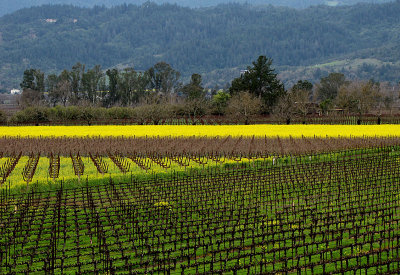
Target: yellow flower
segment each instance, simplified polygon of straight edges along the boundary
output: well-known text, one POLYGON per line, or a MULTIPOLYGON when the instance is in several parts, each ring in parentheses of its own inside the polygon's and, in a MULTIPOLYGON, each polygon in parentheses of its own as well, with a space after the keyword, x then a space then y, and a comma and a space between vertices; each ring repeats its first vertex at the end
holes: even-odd
POLYGON ((0 136, 19 136, 24 137, 29 136, 33 137, 46 136, 55 136, 60 137, 65 136, 69 137, 104 136, 131 136, 142 137, 146 136, 175 137, 188 137, 192 136, 205 137, 224 137, 228 136, 237 137, 241 136, 272 137, 280 136, 281 137, 312 137, 316 136, 321 137, 359 137, 366 136, 370 137, 381 136, 400 136, 400 127, 397 125, 221 125, 142 125, 120 126, 110 126, 32 126, 10 127, 0 127, 0 136))

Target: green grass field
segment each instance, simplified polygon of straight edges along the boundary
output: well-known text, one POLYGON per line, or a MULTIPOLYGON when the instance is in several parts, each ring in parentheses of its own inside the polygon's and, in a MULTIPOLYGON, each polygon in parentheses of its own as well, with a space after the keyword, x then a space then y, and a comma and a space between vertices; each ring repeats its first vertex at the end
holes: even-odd
MULTIPOLYGON (((234 166, 240 163, 251 163, 257 160, 243 158, 238 161, 226 159, 222 162, 217 162, 210 159, 202 159, 206 163, 201 164, 193 160, 185 159, 185 167, 174 161, 168 161, 168 168, 163 167, 151 159, 143 158, 143 162, 145 162, 148 168, 147 170, 140 167, 135 162, 128 158, 124 158, 130 166, 129 171, 123 174, 110 158, 106 157, 102 158, 108 167, 107 173, 102 174, 97 169, 92 160, 88 157, 81 157, 84 164, 84 173, 79 178, 74 172, 71 158, 67 157, 61 157, 59 175, 55 180, 49 174, 49 157, 40 157, 33 178, 27 183, 23 178, 22 173, 25 166, 29 159, 29 156, 22 156, 13 170, 4 183, 0 188, 10 187, 18 193, 24 192, 30 188, 38 188, 43 191, 56 188, 62 183, 68 186, 79 186, 88 184, 92 185, 108 183, 111 180, 118 182, 122 182, 131 181, 131 178, 150 178, 156 175, 159 177, 168 177, 174 173, 189 174, 193 171, 207 171, 211 169, 222 169, 226 166, 234 166)), ((8 158, 0 158, 0 167, 6 162, 8 158)))

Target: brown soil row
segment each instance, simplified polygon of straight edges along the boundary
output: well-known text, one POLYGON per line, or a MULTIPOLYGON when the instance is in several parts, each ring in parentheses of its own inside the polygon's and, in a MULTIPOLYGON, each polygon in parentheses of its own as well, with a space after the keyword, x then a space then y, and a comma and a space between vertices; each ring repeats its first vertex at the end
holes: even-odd
POLYGON ((5 157, 14 155, 20 152, 24 155, 36 154, 40 153, 43 157, 52 155, 68 156, 80 153, 81 156, 87 156, 91 153, 101 156, 117 155, 124 156, 168 157, 183 156, 205 156, 217 159, 221 157, 259 157, 309 154, 322 153, 353 149, 400 145, 400 137, 375 138, 234 138, 230 137, 224 138, 198 138, 194 137, 184 138, 135 138, 131 137, 103 138, 98 137, 94 138, 14 138, 2 137, 0 141, 0 151, 5 157))

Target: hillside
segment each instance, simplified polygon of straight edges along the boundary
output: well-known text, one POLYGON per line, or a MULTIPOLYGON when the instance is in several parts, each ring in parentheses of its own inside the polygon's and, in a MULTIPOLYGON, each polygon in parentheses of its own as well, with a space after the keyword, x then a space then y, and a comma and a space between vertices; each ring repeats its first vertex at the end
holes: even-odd
MULTIPOLYGON (((305 8, 317 5, 329 5, 333 6, 340 5, 351 5, 362 2, 371 3, 379 3, 388 2, 392 0, 250 0, 252 1, 244 0, 199 0, 195 1, 189 0, 153 0, 152 2, 159 4, 167 3, 194 8, 201 7, 208 7, 231 2, 240 3, 250 3, 253 5, 268 5, 283 6, 295 8, 305 8)), ((110 7, 123 4, 134 4, 141 5, 149 0, 0 0, 0 16, 16 11, 23 8, 28 8, 34 6, 39 6, 47 4, 63 4, 72 5, 80 7, 93 7, 96 5, 110 7)))
POLYGON ((147 3, 140 6, 126 5, 109 8, 102 7, 86 8, 53 5, 24 9, 0 18, 0 89, 17 87, 21 79, 23 70, 31 67, 40 69, 48 73, 70 68, 78 61, 90 67, 99 63, 103 68, 132 65, 139 70, 147 69, 159 61, 166 61, 186 76, 196 72, 202 73, 208 86, 223 85, 260 55, 266 55, 272 57, 284 80, 289 83, 300 77, 318 79, 332 63, 335 70, 348 70, 352 76, 382 80, 398 81, 399 76, 394 73, 399 69, 400 45, 400 1, 382 4, 359 4, 355 6, 332 7, 320 6, 301 10, 279 7, 256 7, 247 5, 231 4, 209 8, 193 9, 170 5, 159 5, 147 3), (357 66, 351 64, 357 59, 357 66), (340 66, 344 62, 351 65, 340 66))

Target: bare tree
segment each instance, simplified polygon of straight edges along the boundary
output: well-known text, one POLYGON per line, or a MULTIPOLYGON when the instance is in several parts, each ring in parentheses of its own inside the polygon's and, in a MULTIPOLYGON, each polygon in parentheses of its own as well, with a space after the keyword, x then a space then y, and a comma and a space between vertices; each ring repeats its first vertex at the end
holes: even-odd
POLYGON ((353 82, 349 84, 342 85, 339 89, 338 95, 335 101, 337 106, 346 110, 351 113, 358 113, 360 116, 367 113, 372 109, 378 106, 381 96, 378 85, 370 81, 366 82, 360 82, 353 82))
POLYGON ((260 113, 262 106, 262 100, 258 97, 255 96, 248 92, 241 92, 232 96, 228 103, 227 112, 228 115, 240 121, 243 121, 247 126, 250 122, 250 119, 256 115, 260 113))
POLYGON ((204 97, 200 98, 188 98, 184 101, 183 106, 183 108, 185 116, 191 120, 193 125, 197 124, 200 119, 207 114, 207 113, 209 109, 209 103, 204 97))
POLYGON ((274 115, 281 119, 285 119, 287 124, 290 124, 291 119, 295 116, 295 112, 294 103, 293 99, 290 93, 286 93, 286 94, 280 97, 277 103, 274 107, 273 112, 274 115))
POLYGON ((37 106, 41 105, 43 99, 43 95, 40 91, 29 89, 31 88, 25 88, 22 93, 19 101, 21 106, 24 107, 37 106))
POLYGON ((304 122, 309 110, 310 103, 309 96, 309 90, 298 89, 296 90, 292 90, 289 92, 289 96, 293 102, 294 112, 297 115, 301 116, 304 122))
POLYGON ((391 114, 393 113, 393 108, 395 105, 399 100, 399 91, 397 86, 393 86, 388 83, 382 83, 380 86, 381 99, 381 103, 380 105, 387 111, 391 114))
POLYGON ((55 102, 61 102, 63 106, 66 106, 66 104, 68 101, 68 100, 72 95, 72 88, 71 83, 67 80, 63 80, 59 81, 54 89, 49 92, 49 97, 51 97, 54 101, 55 102))
POLYGON ((150 95, 143 99, 142 104, 135 108, 135 116, 139 124, 142 124, 147 121, 151 121, 154 125, 158 125, 162 120, 170 118, 174 116, 174 111, 173 105, 169 103, 167 97, 161 97, 157 95, 150 95))

